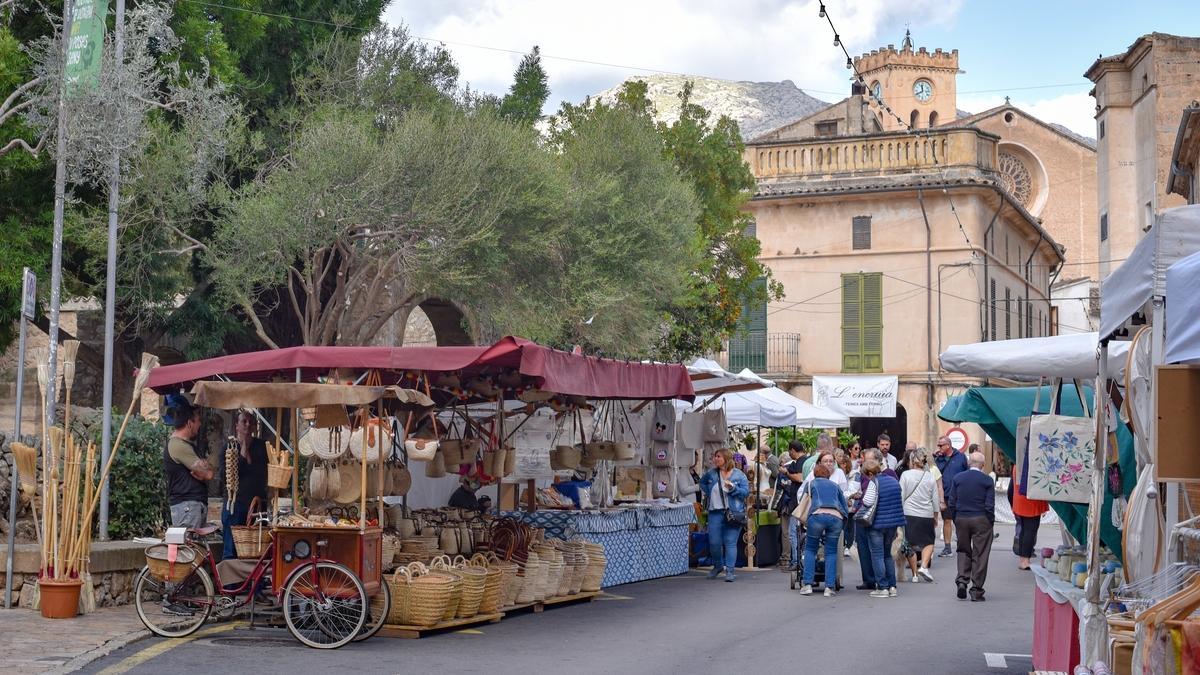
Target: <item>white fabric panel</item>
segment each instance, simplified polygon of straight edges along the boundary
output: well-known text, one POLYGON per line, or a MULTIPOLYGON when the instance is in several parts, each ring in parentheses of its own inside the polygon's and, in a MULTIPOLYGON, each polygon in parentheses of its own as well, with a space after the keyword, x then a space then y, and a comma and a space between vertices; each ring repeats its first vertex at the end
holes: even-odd
MULTIPOLYGON (((1018 381, 1035 381, 1042 377, 1083 378, 1095 378, 1098 370, 1098 332, 1044 337, 1015 339, 950 346, 939 358, 942 368, 954 373, 984 377, 995 377, 1018 381)), ((1125 365, 1129 342, 1109 342, 1109 376, 1120 379, 1125 365)))
POLYGON ((1168 269, 1166 279, 1167 306, 1164 363, 1179 363, 1200 361, 1200 252, 1177 262, 1168 269))
POLYGON ((1200 205, 1190 205, 1167 210, 1157 217, 1155 225, 1138 244, 1127 259, 1101 283, 1101 301, 1100 335, 1109 336, 1116 331, 1153 296, 1166 294, 1166 273, 1168 268, 1177 261, 1200 250, 1200 205))

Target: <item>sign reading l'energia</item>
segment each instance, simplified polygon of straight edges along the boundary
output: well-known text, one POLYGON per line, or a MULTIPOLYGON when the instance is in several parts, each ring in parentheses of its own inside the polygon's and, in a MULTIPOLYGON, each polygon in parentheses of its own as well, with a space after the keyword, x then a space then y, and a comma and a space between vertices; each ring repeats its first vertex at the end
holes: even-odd
POLYGON ((814 404, 825 407, 850 417, 895 417, 899 379, 895 376, 881 375, 818 375, 813 377, 814 404))

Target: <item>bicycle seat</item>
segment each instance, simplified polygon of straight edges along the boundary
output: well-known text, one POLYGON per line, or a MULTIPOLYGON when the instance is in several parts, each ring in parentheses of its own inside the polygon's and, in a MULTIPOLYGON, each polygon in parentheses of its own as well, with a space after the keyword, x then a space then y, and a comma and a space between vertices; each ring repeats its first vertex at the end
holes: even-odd
POLYGON ((214 524, 207 524, 199 528, 189 528, 188 533, 195 536, 202 537, 208 536, 216 532, 221 527, 214 524))

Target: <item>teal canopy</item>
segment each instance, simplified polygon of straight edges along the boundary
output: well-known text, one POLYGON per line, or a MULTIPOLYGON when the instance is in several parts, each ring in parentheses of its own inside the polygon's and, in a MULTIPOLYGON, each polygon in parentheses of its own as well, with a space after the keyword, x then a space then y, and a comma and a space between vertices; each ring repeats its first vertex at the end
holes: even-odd
MULTIPOLYGON (((976 387, 950 399, 939 412, 938 417, 949 422, 968 422, 980 425, 1010 461, 1015 461, 1015 437, 1018 418, 1029 415, 1032 411, 1038 387, 1009 388, 989 387, 976 387)), ((1128 497, 1136 483, 1136 465, 1132 436, 1123 424, 1119 424, 1117 434, 1123 493, 1128 497)), ((1086 542, 1087 522, 1087 504, 1049 502, 1071 535, 1081 542, 1086 542)), ((1112 496, 1106 488, 1100 527, 1100 541, 1120 558, 1121 554, 1121 532, 1111 525, 1112 496)), ((1061 414, 1078 416, 1084 414, 1073 385, 1064 384, 1061 399, 1061 414)), ((1051 387, 1042 387, 1039 411, 1047 413, 1052 393, 1051 387)), ((1084 395, 1090 407, 1094 407, 1091 387, 1084 387, 1084 395)))

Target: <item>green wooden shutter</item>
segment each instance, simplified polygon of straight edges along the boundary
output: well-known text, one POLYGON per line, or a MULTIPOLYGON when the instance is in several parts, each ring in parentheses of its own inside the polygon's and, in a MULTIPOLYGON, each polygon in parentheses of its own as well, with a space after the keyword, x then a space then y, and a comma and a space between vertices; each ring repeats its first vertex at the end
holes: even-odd
POLYGON ((882 274, 878 273, 842 274, 842 372, 878 372, 883 370, 882 357, 882 274))
MULTIPOLYGON (((739 330, 729 341, 729 369, 735 373, 747 367, 757 373, 765 373, 767 366, 767 307, 765 302, 755 305, 747 304, 743 309, 739 330)), ((757 288, 765 288, 766 279, 759 279, 754 282, 757 288)))
POLYGON ((878 372, 883 370, 882 357, 883 344, 882 339, 882 274, 878 273, 863 274, 862 291, 863 321, 862 358, 863 372, 878 372))
POLYGON ((862 290, 863 274, 842 274, 842 371, 847 372, 862 372, 862 290))

